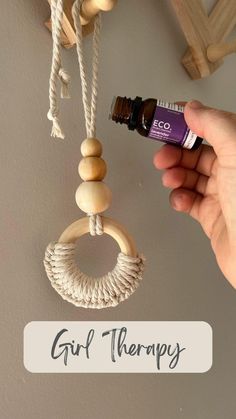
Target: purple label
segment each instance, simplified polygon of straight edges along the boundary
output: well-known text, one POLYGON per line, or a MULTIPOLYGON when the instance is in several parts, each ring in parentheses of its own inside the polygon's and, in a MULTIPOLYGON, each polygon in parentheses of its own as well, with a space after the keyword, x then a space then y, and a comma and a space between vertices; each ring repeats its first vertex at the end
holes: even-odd
POLYGON ((173 143, 183 146, 188 135, 190 131, 185 121, 183 112, 165 107, 161 106, 157 106, 155 112, 150 131, 148 137, 159 140, 164 142, 173 143))

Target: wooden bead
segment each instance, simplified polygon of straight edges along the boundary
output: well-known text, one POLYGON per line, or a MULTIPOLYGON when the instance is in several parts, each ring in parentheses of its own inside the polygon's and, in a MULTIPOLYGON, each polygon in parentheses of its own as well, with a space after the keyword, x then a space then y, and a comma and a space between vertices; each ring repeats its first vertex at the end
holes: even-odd
POLYGON ((89 182, 84 182, 80 184, 76 192, 75 198, 78 206, 81 210, 88 214, 97 214, 103 212, 110 206, 111 200, 112 195, 110 190, 106 184, 102 182, 96 181, 91 181, 89 182))
POLYGON ((79 174, 81 178, 85 181, 91 181, 96 180, 98 181, 103 180, 106 174, 106 164, 104 160, 102 158, 98 157, 85 157, 80 161, 78 169, 79 174))
POLYGON ((100 157, 102 153, 102 146, 99 140, 95 138, 88 138, 84 140, 81 145, 81 153, 83 157, 100 157))

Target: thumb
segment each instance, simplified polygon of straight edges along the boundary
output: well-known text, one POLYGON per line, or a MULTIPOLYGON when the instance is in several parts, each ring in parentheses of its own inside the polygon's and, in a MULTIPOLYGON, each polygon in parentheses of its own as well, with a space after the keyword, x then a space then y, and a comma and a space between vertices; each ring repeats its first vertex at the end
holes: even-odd
POLYGON ((236 114, 207 107, 197 101, 193 101, 186 104, 184 111, 185 120, 192 131, 209 142, 213 147, 219 159, 225 160, 226 157, 231 159, 232 158, 236 165, 236 114))

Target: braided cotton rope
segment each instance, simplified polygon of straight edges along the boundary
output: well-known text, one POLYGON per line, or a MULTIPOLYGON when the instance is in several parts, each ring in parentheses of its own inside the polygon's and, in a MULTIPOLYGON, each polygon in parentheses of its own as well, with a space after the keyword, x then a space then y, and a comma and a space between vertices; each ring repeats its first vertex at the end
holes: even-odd
POLYGON ((60 125, 59 118, 59 112, 57 96, 57 84, 58 78, 61 82, 61 98, 69 98, 68 90, 68 86, 70 79, 68 74, 62 67, 61 61, 60 44, 60 39, 62 27, 63 9, 63 0, 51 0, 51 10, 52 32, 53 46, 52 61, 50 78, 49 83, 49 97, 50 107, 48 113, 48 119, 52 121, 52 127, 51 136, 61 138, 65 137, 60 125))
POLYGON ((93 236, 97 235, 101 235, 103 234, 103 230, 102 217, 98 214, 94 215, 91 215, 89 218, 89 222, 90 234, 93 236))
POLYGON ((93 43, 92 75, 91 82, 91 98, 89 104, 88 93, 88 86, 83 49, 83 39, 82 28, 80 20, 80 10, 83 0, 75 0, 72 9, 72 14, 74 22, 76 33, 76 46, 81 77, 82 97, 84 109, 87 137, 94 137, 96 134, 96 116, 97 106, 98 84, 98 65, 99 47, 100 41, 101 19, 101 13, 97 14, 94 20, 93 43))
MULTIPOLYGON (((85 119, 86 133, 88 138, 96 136, 96 117, 97 107, 98 85, 98 64, 101 24, 101 13, 98 13, 95 17, 94 22, 94 26, 92 48, 93 57, 92 60, 91 95, 89 101, 89 92, 83 46, 83 41, 82 26, 80 20, 80 11, 83 0, 75 0, 75 1, 72 7, 72 13, 76 34, 76 47, 80 71, 81 81, 82 97, 85 119)), ((90 218, 90 235, 103 234, 101 215, 92 215, 88 214, 90 218)))
POLYGON ((49 279, 53 288, 67 301, 77 306, 88 308, 94 308, 99 309, 109 307, 113 307, 129 297, 137 288, 142 278, 143 266, 143 259, 140 257, 134 258, 121 253, 118 254, 117 263, 114 269, 103 277, 97 278, 90 277, 81 272, 75 261, 75 256, 76 244, 71 243, 67 244, 61 243, 51 243, 47 248, 44 261, 45 268, 49 279))
MULTIPOLYGON (((76 306, 99 309, 109 307, 113 307, 129 297, 136 289, 141 281, 144 267, 144 258, 140 256, 135 257, 129 256, 121 252, 118 255, 116 265, 113 270, 104 276, 97 278, 93 278, 81 272, 75 261, 75 255, 76 243, 69 243, 53 242, 48 245, 45 255, 44 264, 47 275, 54 289, 66 300, 76 306)), ((96 136, 96 119, 98 84, 98 62, 101 21, 100 12, 95 18, 94 23, 91 91, 90 103, 88 97, 88 87, 83 50, 83 42, 82 29, 80 21, 80 11, 82 0, 76 0, 73 5, 72 10, 77 41, 76 46, 77 51, 81 77, 82 97, 84 109, 86 130, 88 138, 96 136)), ((52 119, 53 123, 52 135, 63 138, 64 136, 59 124, 56 91, 56 85, 58 77, 65 81, 65 72, 61 69, 60 46, 61 23, 63 14, 62 4, 62 0, 53 0, 52 4, 53 50, 53 55, 49 94, 50 100, 50 106, 49 119, 52 119)), ((102 217, 98 214, 89 214, 89 228, 91 236, 103 234, 103 226, 102 217)))

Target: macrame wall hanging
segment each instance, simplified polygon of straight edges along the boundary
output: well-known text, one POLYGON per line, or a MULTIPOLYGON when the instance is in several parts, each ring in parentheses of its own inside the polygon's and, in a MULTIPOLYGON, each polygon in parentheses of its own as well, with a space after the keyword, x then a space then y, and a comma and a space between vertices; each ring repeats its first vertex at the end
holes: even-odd
MULTIPOLYGON (((101 215, 109 206, 111 202, 111 191, 103 181, 106 174, 106 162, 101 158, 102 150, 101 142, 96 138, 96 119, 98 84, 98 62, 101 21, 101 13, 96 14, 94 21, 93 42, 92 74, 90 87, 85 66, 82 29, 80 15, 82 0, 76 0, 72 7, 72 13, 76 35, 76 46, 80 71, 84 112, 87 137, 81 144, 81 153, 83 157, 79 164, 79 174, 83 181, 76 191, 76 202, 78 206, 87 216, 76 221, 66 228, 57 241, 49 244, 46 250, 44 262, 47 275, 54 289, 60 294, 62 298, 77 306, 97 309, 114 306, 126 299, 136 290, 142 278, 144 265, 144 258, 138 254, 133 240, 123 227, 114 220, 101 215), (90 232, 91 236, 107 233, 118 243, 120 250, 117 259, 117 263, 113 270, 103 277, 92 278, 88 276, 80 270, 75 260, 76 241, 83 235, 90 232)), ((63 0, 51 0, 51 10, 53 49, 52 65, 49 86, 49 93, 50 109, 47 116, 52 122, 52 137, 65 138, 59 120, 59 110, 57 96, 57 81, 61 80, 61 97, 68 97, 68 91, 69 75, 62 67, 60 49, 60 42, 63 14, 63 0)))

